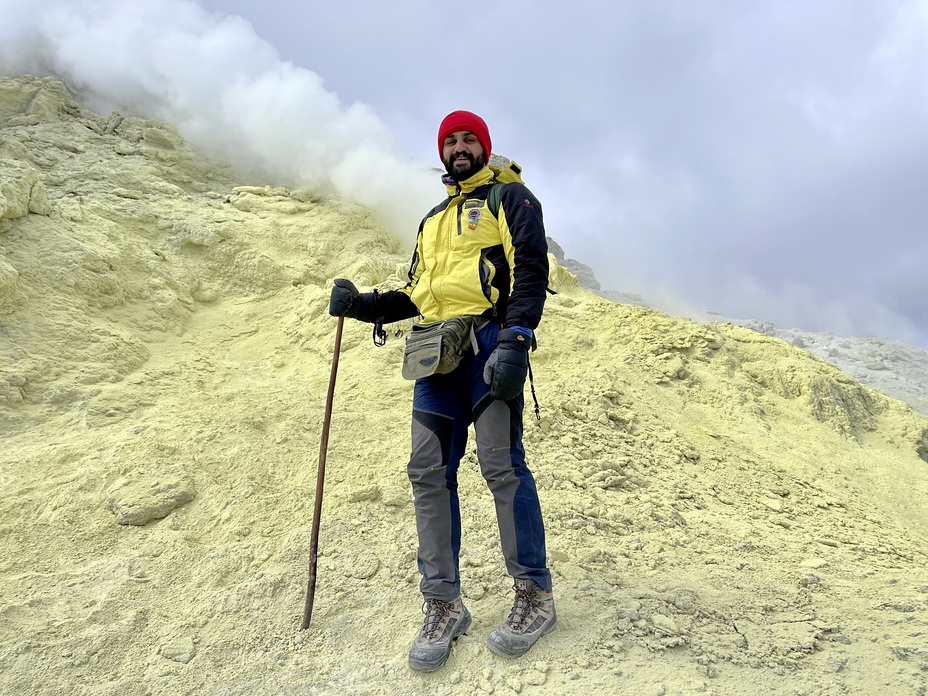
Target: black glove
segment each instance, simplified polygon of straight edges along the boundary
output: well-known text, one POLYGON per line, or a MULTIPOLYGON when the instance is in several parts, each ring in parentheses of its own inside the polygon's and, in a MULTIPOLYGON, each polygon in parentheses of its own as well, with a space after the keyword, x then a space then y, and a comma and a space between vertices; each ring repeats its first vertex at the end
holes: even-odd
POLYGON ((532 343, 531 332, 527 329, 516 327, 501 330, 498 335, 497 346, 491 354, 485 365, 483 377, 486 383, 490 385, 490 393, 493 398, 505 401, 512 400, 522 394, 529 364, 528 353, 532 343))
POLYGON ((377 318, 377 302, 375 293, 360 293, 349 279, 336 278, 330 295, 329 314, 333 316, 345 316, 373 323, 377 318))
POLYGON ((339 316, 343 315, 354 318, 357 314, 358 307, 360 303, 360 294, 354 284, 349 280, 340 278, 336 278, 331 292, 329 308, 329 312, 331 316, 339 316))

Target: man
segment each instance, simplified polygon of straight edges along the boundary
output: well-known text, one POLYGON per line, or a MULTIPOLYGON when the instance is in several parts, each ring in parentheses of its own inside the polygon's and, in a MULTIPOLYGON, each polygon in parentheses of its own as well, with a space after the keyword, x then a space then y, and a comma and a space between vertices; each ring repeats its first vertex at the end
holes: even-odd
POLYGON ((461 541, 461 524, 456 473, 466 445, 469 424, 474 424, 480 469, 494 497, 503 554, 507 570, 514 579, 515 600, 508 618, 487 638, 490 651, 511 658, 520 657, 556 625, 550 572, 547 568, 543 523, 535 481, 525 462, 522 440, 523 389, 528 368, 528 354, 546 297, 548 269, 547 248, 541 206, 521 180, 519 167, 512 162, 502 171, 488 167, 492 147, 488 128, 481 117, 466 111, 454 111, 443 120, 438 131, 438 151, 448 175, 442 177, 449 196, 426 215, 420 225, 407 285, 400 290, 360 294, 349 280, 337 279, 331 295, 330 313, 382 324, 421 315, 425 324, 465 316, 476 316, 475 344, 452 372, 417 378, 414 389, 411 454, 407 470, 413 488, 419 545, 418 562, 426 618, 409 652, 409 667, 425 672, 440 668, 449 657, 453 640, 470 628, 471 616, 461 599, 458 559, 461 541))

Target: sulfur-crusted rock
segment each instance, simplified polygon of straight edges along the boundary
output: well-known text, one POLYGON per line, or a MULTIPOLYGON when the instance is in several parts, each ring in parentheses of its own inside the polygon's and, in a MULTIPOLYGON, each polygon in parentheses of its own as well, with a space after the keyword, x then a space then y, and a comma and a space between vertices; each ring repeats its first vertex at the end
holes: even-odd
POLYGON ((107 504, 115 515, 117 524, 141 526, 153 520, 164 518, 174 510, 193 500, 196 492, 192 481, 182 474, 151 471, 140 471, 135 474, 117 481, 108 490, 107 504))
POLYGON ((48 210, 48 203, 43 186, 40 193, 36 194, 36 203, 32 206, 33 189, 39 182, 38 174, 34 168, 25 162, 9 159, 0 159, 0 218, 15 219, 27 215, 32 207, 36 208, 35 212, 48 210))

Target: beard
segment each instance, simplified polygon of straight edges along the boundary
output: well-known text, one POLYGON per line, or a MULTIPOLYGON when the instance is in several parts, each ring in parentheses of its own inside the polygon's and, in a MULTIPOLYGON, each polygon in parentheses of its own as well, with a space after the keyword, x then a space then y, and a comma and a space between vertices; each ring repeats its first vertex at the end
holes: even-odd
POLYGON ((452 179, 459 182, 468 179, 482 169, 487 162, 484 153, 475 158, 468 153, 458 153, 450 157, 444 163, 448 176, 452 179), (463 160, 456 159, 462 155, 467 159, 463 160))

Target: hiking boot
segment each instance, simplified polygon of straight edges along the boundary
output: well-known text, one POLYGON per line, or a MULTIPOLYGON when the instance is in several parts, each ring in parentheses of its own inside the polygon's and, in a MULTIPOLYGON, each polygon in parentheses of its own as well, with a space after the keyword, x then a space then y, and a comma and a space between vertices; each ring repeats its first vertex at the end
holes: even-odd
POLYGON ((427 672, 436 670, 444 664, 450 655, 453 640, 467 631, 473 618, 459 597, 452 602, 446 602, 436 599, 426 599, 422 608, 425 615, 423 627, 414 640, 409 652, 408 661, 409 667, 415 670, 427 672))
POLYGON ((509 658, 516 658, 526 653, 537 641, 542 636, 553 630, 557 621, 552 591, 542 591, 532 580, 516 580, 514 585, 515 597, 513 606, 507 620, 490 635, 487 642, 488 649, 498 655, 509 658))

